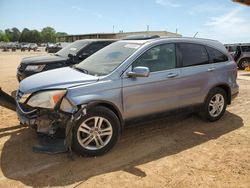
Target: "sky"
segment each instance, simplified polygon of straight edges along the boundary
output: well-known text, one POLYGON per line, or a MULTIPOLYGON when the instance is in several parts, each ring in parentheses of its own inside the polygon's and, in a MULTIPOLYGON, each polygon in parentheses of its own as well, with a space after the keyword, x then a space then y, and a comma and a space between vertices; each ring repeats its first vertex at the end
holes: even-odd
POLYGON ((193 37, 197 31, 197 37, 202 38, 208 38, 218 40, 224 43, 250 42, 250 6, 241 5, 230 0, 152 0, 76 0, 0 0, 0 31, 9 28, 16 27, 21 31, 23 28, 36 29, 40 30, 46 26, 50 26, 61 32, 66 32, 69 34, 80 34, 91 33, 116 32, 145 31, 149 24, 149 30, 165 30, 171 32, 177 32, 183 36, 188 37, 193 37))

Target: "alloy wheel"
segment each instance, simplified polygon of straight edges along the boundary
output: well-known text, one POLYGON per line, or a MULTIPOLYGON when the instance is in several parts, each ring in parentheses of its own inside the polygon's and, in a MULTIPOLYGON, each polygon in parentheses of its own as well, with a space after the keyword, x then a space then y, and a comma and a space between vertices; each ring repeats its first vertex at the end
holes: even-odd
POLYGON ((110 122, 105 118, 99 116, 95 116, 87 119, 80 125, 77 131, 77 138, 80 145, 84 148, 90 150, 97 150, 107 145, 111 139, 113 134, 113 130, 110 122))
POLYGON ((218 117, 221 113, 223 110, 225 103, 225 101, 223 95, 219 94, 215 94, 211 99, 209 103, 208 109, 209 113, 212 117, 218 117))

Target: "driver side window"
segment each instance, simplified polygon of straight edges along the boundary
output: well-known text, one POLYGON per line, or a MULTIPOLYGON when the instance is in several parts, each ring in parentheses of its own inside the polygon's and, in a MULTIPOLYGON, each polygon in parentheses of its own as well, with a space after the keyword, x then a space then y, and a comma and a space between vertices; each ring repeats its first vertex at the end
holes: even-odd
POLYGON ((135 67, 139 66, 148 67, 151 73, 152 72, 153 72, 165 70, 172 69, 176 67, 176 61, 175 44, 164 44, 153 47, 140 56, 132 65, 132 69, 135 67))

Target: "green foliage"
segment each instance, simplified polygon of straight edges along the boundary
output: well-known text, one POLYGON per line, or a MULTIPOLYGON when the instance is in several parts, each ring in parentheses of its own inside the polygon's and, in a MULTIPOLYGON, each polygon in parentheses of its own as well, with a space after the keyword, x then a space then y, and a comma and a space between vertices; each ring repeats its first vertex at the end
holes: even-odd
POLYGON ((30 30, 26 28, 25 27, 22 31, 21 36, 20 34, 19 42, 29 42, 29 32, 30 30))
POLYGON ((56 34, 57 38, 59 36, 64 36, 69 35, 67 33, 63 32, 57 32, 56 34))
POLYGON ((0 43, 1 41, 5 42, 9 42, 9 39, 5 32, 4 33, 1 29, 0 32, 0 43))
POLYGON ((56 32, 53 28, 49 27, 46 27, 42 29, 41 34, 42 38, 42 42, 46 43, 51 42, 55 42, 56 40, 56 32))
POLYGON ((56 41, 56 36, 64 36, 68 34, 64 32, 56 32, 54 28, 50 27, 46 27, 41 30, 41 32, 40 32, 37 30, 29 30, 28 28, 24 28, 21 33, 16 27, 11 28, 13 29, 6 29, 5 32, 1 31, 0 32, 0 41, 4 41, 6 42, 10 41, 14 42, 18 41, 20 42, 39 43, 46 43, 50 42, 52 43, 56 41))
POLYGON ((7 36, 8 40, 9 41, 14 42, 18 41, 21 33, 20 32, 15 26, 14 28, 10 29, 6 29, 5 32, 5 36, 6 34, 5 39, 7 36))

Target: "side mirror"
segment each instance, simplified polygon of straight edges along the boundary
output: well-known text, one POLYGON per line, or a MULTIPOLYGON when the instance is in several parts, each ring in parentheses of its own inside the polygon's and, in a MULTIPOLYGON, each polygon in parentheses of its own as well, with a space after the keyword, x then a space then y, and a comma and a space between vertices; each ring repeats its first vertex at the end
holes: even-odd
POLYGON ((150 71, 148 67, 145 67, 140 66, 133 68, 133 69, 132 71, 127 73, 128 76, 131 77, 148 77, 150 73, 150 71))

